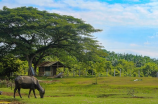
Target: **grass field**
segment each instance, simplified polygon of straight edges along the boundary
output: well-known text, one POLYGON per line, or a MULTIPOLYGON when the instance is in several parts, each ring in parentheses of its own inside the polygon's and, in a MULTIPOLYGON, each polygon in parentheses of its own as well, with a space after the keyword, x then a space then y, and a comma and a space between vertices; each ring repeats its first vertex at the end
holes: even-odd
POLYGON ((44 98, 42 99, 40 98, 39 93, 36 89, 36 94, 37 98, 34 98, 33 94, 32 92, 30 98, 27 97, 29 90, 23 89, 21 89, 22 99, 19 97, 17 93, 16 92, 16 97, 14 100, 13 96, 13 92, 14 91, 9 88, 0 88, 0 91, 3 91, 3 93, 0 97, 0 102, 11 102, 17 104, 15 103, 34 104, 157 104, 158 100, 158 78, 154 78, 148 77, 150 78, 144 77, 138 77, 140 78, 132 77, 102 77, 98 78, 98 84, 95 84, 95 77, 85 77, 65 78, 61 78, 57 79, 53 78, 47 78, 37 77, 40 81, 41 86, 46 89, 46 93, 44 98))

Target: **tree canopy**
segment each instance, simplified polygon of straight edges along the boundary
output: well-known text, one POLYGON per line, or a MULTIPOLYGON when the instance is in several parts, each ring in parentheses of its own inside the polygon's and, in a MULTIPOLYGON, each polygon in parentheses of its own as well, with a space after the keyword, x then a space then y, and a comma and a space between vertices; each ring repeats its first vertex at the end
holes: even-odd
POLYGON ((6 76, 9 77, 10 75, 11 74, 20 70, 20 64, 23 62, 20 60, 15 58, 14 55, 8 54, 10 55, 7 55, 2 58, 0 58, 0 75, 1 77, 4 76, 2 77, 6 76))
POLYGON ((84 55, 88 50, 88 52, 100 49, 101 45, 98 45, 98 41, 92 36, 92 33, 101 31, 100 29, 96 29, 92 26, 91 25, 86 23, 82 20, 71 16, 64 15, 60 15, 56 13, 50 13, 46 11, 41 11, 36 8, 30 7, 20 7, 11 9, 4 6, 2 10, 0 10, 0 47, 1 55, 2 57, 4 53, 12 53, 27 60, 29 65, 29 70, 32 66, 33 59, 37 62, 44 57, 50 55, 54 49, 58 49, 60 48, 62 49, 69 54, 75 55, 78 59, 80 59, 79 55, 84 55))

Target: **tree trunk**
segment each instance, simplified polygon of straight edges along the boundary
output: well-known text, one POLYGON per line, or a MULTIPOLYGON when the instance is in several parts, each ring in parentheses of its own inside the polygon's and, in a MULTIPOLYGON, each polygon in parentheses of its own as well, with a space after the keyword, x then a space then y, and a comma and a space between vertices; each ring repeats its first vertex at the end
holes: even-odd
POLYGON ((31 71, 32 65, 32 58, 29 58, 28 56, 28 65, 29 67, 28 72, 28 76, 33 76, 32 69, 31 71))
POLYGON ((114 70, 114 78, 115 76, 115 68, 114 70))
POLYGON ((35 73, 36 73, 37 65, 35 65, 34 68, 35 73))

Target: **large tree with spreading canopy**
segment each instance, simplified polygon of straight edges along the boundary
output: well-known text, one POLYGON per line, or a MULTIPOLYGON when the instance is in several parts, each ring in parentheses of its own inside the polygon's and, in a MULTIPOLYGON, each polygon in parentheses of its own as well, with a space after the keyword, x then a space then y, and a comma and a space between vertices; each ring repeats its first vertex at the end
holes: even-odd
POLYGON ((100 29, 96 29, 92 26, 91 25, 86 23, 82 20, 71 16, 64 15, 60 15, 56 13, 50 13, 46 11, 41 11, 36 8, 30 7, 20 7, 11 9, 4 6, 2 10, 0 10, 0 46, 1 56, 9 52, 14 53, 16 56, 23 57, 28 61, 29 70, 31 70, 33 59, 37 62, 44 57, 50 55, 53 49, 54 50, 60 48, 67 52, 69 54, 75 55, 77 56, 79 60, 81 56, 82 55, 86 52, 93 51, 90 49, 99 49, 100 47, 97 40, 93 38, 92 33, 101 31, 100 29))

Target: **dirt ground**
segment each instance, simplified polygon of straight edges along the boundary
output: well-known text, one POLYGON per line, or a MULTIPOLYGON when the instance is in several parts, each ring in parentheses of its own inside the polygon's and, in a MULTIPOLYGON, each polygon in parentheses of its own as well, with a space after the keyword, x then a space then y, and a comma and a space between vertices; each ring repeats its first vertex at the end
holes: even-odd
MULTIPOLYGON (((12 96, 15 94, 12 92, 2 92, 3 95, 12 96)), ((16 92, 15 96, 19 96, 18 92, 16 92)), ((23 95, 25 94, 20 94, 23 95)))

